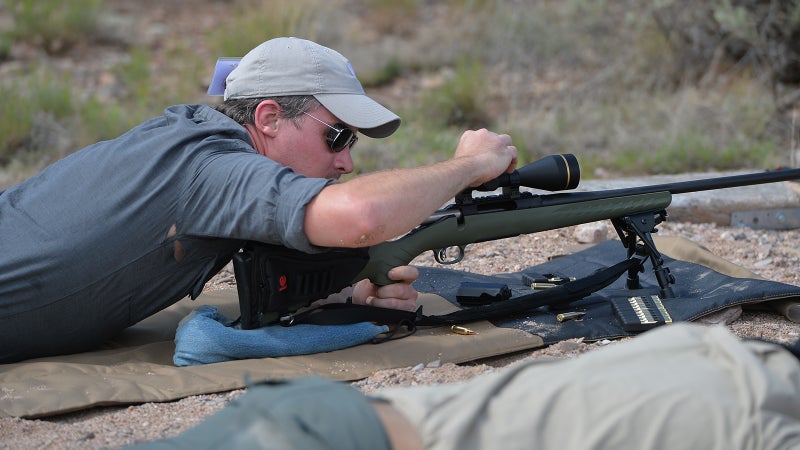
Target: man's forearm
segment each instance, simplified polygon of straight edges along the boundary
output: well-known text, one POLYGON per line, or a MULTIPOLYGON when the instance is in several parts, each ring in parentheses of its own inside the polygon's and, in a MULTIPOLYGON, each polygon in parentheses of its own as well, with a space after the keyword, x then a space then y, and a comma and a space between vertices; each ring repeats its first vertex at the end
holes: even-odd
POLYGON ((317 195, 306 210, 305 231, 312 243, 321 246, 357 247, 373 245, 404 234, 423 221, 434 211, 451 199, 454 195, 468 187, 474 181, 475 163, 466 158, 457 158, 420 168, 402 169, 367 174, 342 183, 330 185, 317 195))

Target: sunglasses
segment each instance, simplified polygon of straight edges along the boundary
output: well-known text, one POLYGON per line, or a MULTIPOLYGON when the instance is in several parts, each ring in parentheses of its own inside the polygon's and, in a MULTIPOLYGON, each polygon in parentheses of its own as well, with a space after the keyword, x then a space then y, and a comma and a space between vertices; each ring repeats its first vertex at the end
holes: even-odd
POLYGON ((358 140, 357 133, 342 123, 338 123, 331 125, 312 115, 306 112, 302 113, 323 124, 329 128, 326 138, 326 142, 331 151, 335 153, 340 152, 346 148, 353 148, 358 140))

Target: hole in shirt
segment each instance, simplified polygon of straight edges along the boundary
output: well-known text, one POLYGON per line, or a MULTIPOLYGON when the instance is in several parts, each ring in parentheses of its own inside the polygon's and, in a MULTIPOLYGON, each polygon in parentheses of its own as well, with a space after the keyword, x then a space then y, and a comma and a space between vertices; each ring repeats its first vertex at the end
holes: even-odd
MULTIPOLYGON (((175 261, 180 262, 184 258, 185 254, 185 249, 183 245, 180 241, 176 239, 173 245, 173 254, 175 261)), ((166 238, 168 240, 177 234, 176 224, 173 224, 168 231, 166 238)))

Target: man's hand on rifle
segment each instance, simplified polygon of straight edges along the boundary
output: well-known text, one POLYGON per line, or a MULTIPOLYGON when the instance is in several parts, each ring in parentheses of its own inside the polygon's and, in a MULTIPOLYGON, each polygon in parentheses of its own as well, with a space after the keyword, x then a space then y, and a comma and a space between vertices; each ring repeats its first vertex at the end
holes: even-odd
POLYGON ((418 269, 412 266, 402 266, 391 269, 387 277, 398 282, 384 286, 378 286, 374 284, 367 279, 359 281, 354 287, 352 295, 353 303, 400 310, 415 311, 417 308, 416 301, 418 297, 418 292, 413 288, 412 283, 416 280, 419 275, 418 269))
POLYGON ((474 181, 470 185, 474 187, 491 180, 504 172, 510 173, 515 169, 517 161, 517 149, 513 144, 510 136, 506 134, 497 134, 485 129, 478 130, 467 130, 461 136, 453 158, 475 158, 480 161, 477 165, 478 170, 472 173, 474 181))

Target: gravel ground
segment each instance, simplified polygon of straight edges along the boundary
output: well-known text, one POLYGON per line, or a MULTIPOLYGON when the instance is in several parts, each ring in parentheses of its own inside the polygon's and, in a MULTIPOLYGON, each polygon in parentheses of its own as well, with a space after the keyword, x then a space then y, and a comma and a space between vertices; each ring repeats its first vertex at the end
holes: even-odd
MULTIPOLYGON (((158 438, 173 436, 191 427, 221 408, 244 391, 239 390, 220 394, 194 396, 170 403, 150 403, 126 407, 105 407, 38 420, 0 418, 1 449, 45 448, 58 449, 115 448, 158 438)), ((660 235, 685 237, 704 246, 716 255, 750 270, 768 279, 800 286, 800 234, 796 231, 769 231, 724 227, 712 224, 668 223, 660 225, 660 235)), ((482 373, 492 371, 520 359, 548 357, 568 358, 614 342, 585 343, 578 339, 558 343, 547 348, 460 365, 423 361, 414 367, 381 371, 352 384, 366 393, 387 386, 444 383, 468 379, 482 373)), ((573 252, 582 246, 578 238, 585 229, 572 227, 515 238, 473 245, 467 249, 467 256, 458 268, 484 274, 514 271, 546 261, 549 257, 573 252)), ((774 313, 744 311, 729 327, 739 336, 769 339, 784 342, 794 342, 800 338, 800 326, 774 313)), ((233 277, 224 271, 207 285, 209 290, 228 285, 233 277)), ((428 256, 415 259, 415 265, 434 265, 428 256)), ((606 236, 611 238, 614 230, 607 230, 606 236)))

